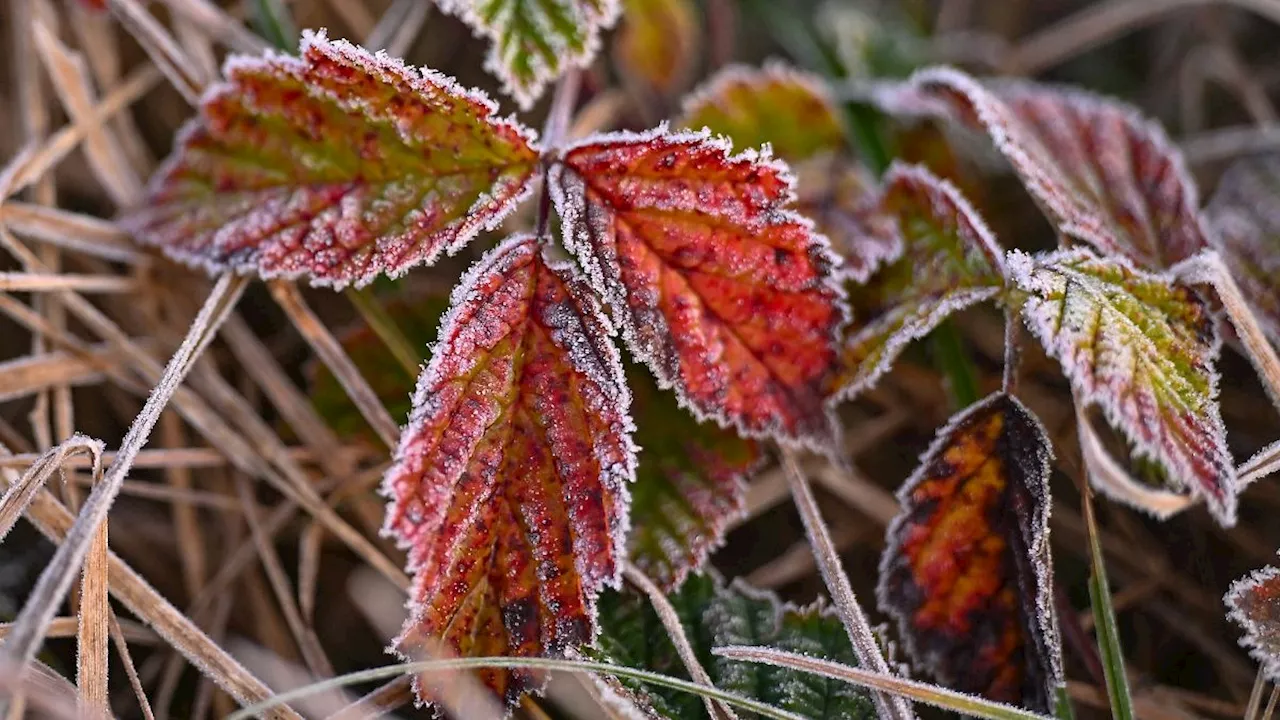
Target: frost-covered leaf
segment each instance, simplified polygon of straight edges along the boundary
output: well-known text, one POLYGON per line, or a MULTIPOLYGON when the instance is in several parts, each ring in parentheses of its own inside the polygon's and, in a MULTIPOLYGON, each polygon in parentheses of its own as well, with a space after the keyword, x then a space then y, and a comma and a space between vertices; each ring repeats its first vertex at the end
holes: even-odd
POLYGON ((495 118, 496 107, 478 91, 467 91, 445 76, 314 33, 304 33, 300 59, 271 53, 264 58, 233 57, 225 66, 226 81, 206 91, 198 116, 180 133, 174 153, 153 179, 144 205, 123 220, 141 242, 159 246, 176 259, 217 271, 256 272, 266 278, 309 276, 314 283, 338 287, 369 282, 383 272, 394 276, 464 245, 480 231, 493 228, 528 192, 538 160, 531 133, 512 121, 495 118))
POLYGON ((1229 609, 1228 617, 1245 629, 1245 636, 1239 641, 1261 665, 1266 676, 1273 682, 1280 682, 1280 570, 1273 567, 1266 567, 1236 581, 1226 593, 1224 600, 1229 609))
POLYGON ((1124 255, 1147 269, 1165 269, 1197 253, 1207 244, 1198 209, 1198 191, 1185 166, 1185 161, 1160 127, 1120 101, 1073 89, 1022 82, 983 83, 950 68, 931 68, 916 73, 906 85, 885 97, 888 104, 917 110, 931 104, 968 125, 985 130, 1062 232, 1091 244, 1104 253, 1124 255))
POLYGON ((571 67, 587 67, 599 48, 601 32, 613 24, 619 13, 619 0, 435 0, 440 8, 463 19, 475 32, 491 40, 491 47, 484 66, 502 82, 504 90, 516 100, 522 109, 529 110, 547 84, 571 67))
POLYGON ((874 385, 911 341, 927 334, 950 314, 998 295, 1003 285, 1005 269, 1002 250, 978 214, 949 182, 940 179, 919 166, 893 165, 886 175, 880 212, 895 219, 904 246, 899 260, 874 276, 871 285, 859 294, 868 298, 860 307, 875 305, 875 316, 858 320, 847 339, 842 356, 842 369, 837 384, 843 396, 853 397, 874 385))
POLYGON ((829 239, 833 247, 845 259, 842 268, 845 275, 858 283, 865 283, 877 269, 901 256, 902 242, 895 219, 881 207, 879 191, 875 181, 865 169, 842 155, 822 154, 799 163, 795 169, 797 180, 797 210, 814 221, 817 229, 829 239))
MULTIPOLYGON (((737 581, 726 587, 708 575, 691 575, 679 591, 668 596, 701 663, 717 687, 751 697, 814 720, 869 720, 875 717, 875 707, 864 691, 842 682, 766 665, 738 662, 711 655, 710 648, 727 645, 765 645, 856 666, 857 661, 843 627, 836 616, 820 605, 801 608, 779 602, 777 597, 737 581)), ((635 592, 606 592, 601 599, 601 622, 600 653, 614 662, 686 679, 690 678, 647 598, 635 592)), ((677 720, 706 720, 705 706, 696 696, 623 680, 613 685, 655 717, 677 720)))
POLYGON ((1237 161, 1224 174, 1205 212, 1215 233, 1211 238, 1257 317, 1263 330, 1274 344, 1280 347, 1280 209, 1280 153, 1246 158, 1237 161))
POLYGON ((999 392, 960 412, 940 431, 915 472, 897 493, 904 511, 890 524, 877 593, 881 608, 895 618, 910 657, 948 687, 1048 713, 1063 679, 1057 625, 1053 609, 1050 548, 1048 543, 1050 442, 1039 420, 1014 397, 999 392))
POLYGON ((838 110, 831 101, 820 78, 812 76, 778 62, 769 62, 763 68, 735 65, 724 68, 687 98, 679 125, 696 131, 705 127, 715 134, 727 136, 737 147, 759 147, 769 144, 776 156, 789 162, 804 160, 824 151, 838 150, 843 147, 845 134, 838 110))
MULTIPOLYGON (((408 418, 411 408, 411 398, 415 380, 371 328, 363 323, 339 336, 340 344, 392 417, 401 422, 408 418)), ((334 431, 344 438, 360 437, 376 447, 381 441, 342 386, 323 363, 313 362, 309 368, 309 396, 318 413, 334 431)), ((397 328, 423 360, 429 360, 429 352, 449 299, 442 295, 426 295, 410 299, 399 299, 388 302, 385 309, 397 328)))
POLYGON ((701 38, 701 29, 697 10, 692 0, 622 0, 624 10, 622 23, 611 44, 614 63, 625 76, 643 85, 644 89, 666 96, 673 95, 684 89, 697 62, 701 38))
POLYGON ((643 134, 617 133, 586 140, 569 149, 550 175, 555 204, 564 221, 565 243, 615 310, 631 351, 651 367, 663 387, 676 386, 684 403, 702 415, 736 427, 745 435, 830 447, 836 436, 824 393, 835 365, 837 336, 846 314, 842 293, 835 281, 838 259, 808 221, 786 208, 793 198, 790 175, 782 165, 752 153, 731 156, 728 145, 702 134, 659 131, 643 134))
MULTIPOLYGON (((409 550, 412 613, 395 645, 409 657, 440 642, 455 655, 558 656, 593 638, 597 595, 604 585, 616 583, 627 525, 628 481, 634 477, 635 449, 631 441, 630 398, 616 349, 608 339, 608 326, 588 288, 570 278, 567 266, 548 264, 536 239, 521 235, 501 243, 468 272, 455 290, 429 364, 419 379, 411 416, 383 486, 390 501, 385 530, 409 550)), ((511 703, 534 682, 528 671, 482 671, 484 682, 511 703)))
POLYGON ((1101 407, 1108 422, 1129 440, 1136 456, 1156 462, 1173 485, 1203 497, 1218 521, 1227 526, 1235 522, 1236 480, 1220 414, 1215 363, 1220 343, 1208 309, 1194 292, 1163 277, 1138 270, 1122 258, 1103 259, 1080 249, 1033 258, 1016 251, 1009 255, 1010 277, 1027 296, 1022 311, 1027 324, 1052 356, 1059 360, 1080 402, 1101 407))
POLYGON ((640 447, 636 482, 632 488, 632 529, 628 542, 630 558, 643 572, 666 590, 679 586, 689 572, 701 567, 708 553, 722 544, 728 523, 745 512, 745 479, 764 459, 759 444, 709 422, 699 422, 679 406, 673 394, 658 389, 644 368, 634 367, 626 374, 632 391, 637 443, 640 447))

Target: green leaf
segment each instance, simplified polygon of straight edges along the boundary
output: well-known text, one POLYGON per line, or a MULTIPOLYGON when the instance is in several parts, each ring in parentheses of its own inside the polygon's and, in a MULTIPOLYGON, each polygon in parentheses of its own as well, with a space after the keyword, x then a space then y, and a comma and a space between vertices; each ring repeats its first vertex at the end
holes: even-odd
POLYGON ((1236 473, 1226 442, 1218 401, 1218 378, 1214 365, 1221 345, 1207 308, 1193 291, 1162 276, 1138 270, 1121 257, 1103 258, 1081 249, 1034 257, 1015 251, 1009 255, 1008 264, 1013 283, 1028 295, 1022 307, 1023 318, 1051 356, 1058 359, 1071 383, 1078 403, 1099 406, 1110 424, 1127 437, 1137 457, 1157 462, 1171 484, 1203 498, 1220 524, 1233 525, 1236 511, 1236 473))
POLYGON ((665 590, 680 586, 690 571, 698 570, 710 552, 721 545, 729 522, 745 513, 745 478, 761 464, 763 455, 760 444, 710 422, 700 422, 679 406, 673 393, 660 390, 647 371, 632 365, 626 374, 633 396, 632 412, 637 428, 635 439, 640 448, 636 482, 632 486, 632 531, 629 537, 629 554, 633 563, 665 590))
MULTIPOLYGON (((875 707, 866 692, 840 681, 780 668, 711 656, 710 648, 727 645, 765 645, 851 665, 857 662, 847 636, 835 615, 819 604, 802 609, 779 601, 777 597, 737 581, 726 587, 708 575, 692 575, 679 591, 669 596, 697 656, 717 687, 745 695, 814 720, 854 720, 875 718, 875 707)), ((689 676, 645 596, 629 592, 607 592, 600 601, 602 631, 598 651, 613 662, 684 678, 689 676)), ((613 687, 657 717, 678 720, 706 719, 706 710, 700 699, 659 688, 646 687, 629 680, 615 680, 613 687)))
POLYGON ((522 109, 529 110, 547 85, 570 67, 587 67, 598 50, 601 32, 616 21, 620 9, 618 0, 436 0, 440 8, 463 19, 476 33, 492 41, 485 68, 501 80, 505 91, 515 99, 522 109))
POLYGON ((121 223, 141 242, 159 247, 175 259, 213 271, 253 272, 265 278, 309 277, 316 285, 365 285, 381 275, 399 276, 413 266, 432 263, 444 252, 455 252, 484 230, 494 228, 530 192, 539 157, 530 132, 514 121, 496 118, 497 107, 481 93, 464 89, 447 77, 312 31, 303 34, 299 58, 269 52, 264 58, 230 57, 224 66, 226 81, 210 87, 202 99, 199 115, 179 134, 174 152, 152 179, 144 205, 128 214, 121 223))
POLYGON ((841 372, 837 386, 844 397, 853 397, 875 385, 911 341, 926 335, 952 313, 996 296, 1004 286, 1003 252, 979 215, 954 186, 920 166, 895 165, 886 173, 881 212, 896 219, 903 246, 901 258, 875 275, 868 286, 854 290, 852 301, 863 318, 854 323, 843 347, 841 372))

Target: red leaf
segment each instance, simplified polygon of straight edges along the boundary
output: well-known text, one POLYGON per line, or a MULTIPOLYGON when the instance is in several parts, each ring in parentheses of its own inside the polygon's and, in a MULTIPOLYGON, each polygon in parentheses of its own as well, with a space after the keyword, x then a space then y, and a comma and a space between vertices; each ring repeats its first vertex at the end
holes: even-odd
POLYGON ((676 386, 684 402, 698 412, 753 437, 775 436, 782 440, 824 447, 834 444, 834 425, 822 389, 834 366, 837 334, 846 314, 842 293, 834 281, 838 260, 808 221, 785 208, 793 199, 790 176, 780 164, 751 153, 731 157, 728 145, 702 134, 659 131, 643 134, 617 133, 583 142, 568 150, 552 173, 553 196, 565 226, 565 246, 579 258, 591 281, 617 311, 629 348, 651 366, 663 387, 676 386))
POLYGON ((1014 397, 998 392, 953 417, 921 459, 921 465, 897 493, 904 509, 889 527, 878 590, 879 605, 896 619, 909 654, 947 687, 1049 713, 1056 689, 1063 683, 1057 625, 1053 614, 1050 550, 1048 542, 1050 442, 1039 420, 1014 397))
POLYGON ((1273 210, 1280 197, 1280 155, 1272 154, 1242 159, 1233 164, 1224 174, 1214 195, 1204 211, 1217 235, 1212 239, 1257 317, 1262 328, 1274 344, 1280 347, 1280 216, 1273 210))
POLYGON ((394 275, 458 249, 482 230, 494 228, 528 192, 538 158, 530 133, 514 122, 495 118, 496 107, 479 91, 467 91, 437 72, 407 67, 401 61, 314 33, 305 33, 299 58, 270 54, 263 59, 234 57, 224 67, 228 80, 207 91, 198 116, 181 132, 175 152, 153 179, 145 206, 124 220, 141 242, 161 246, 171 257, 216 271, 256 272, 266 278, 310 276, 317 285, 365 284, 383 272, 394 275))
MULTIPOLYGON (((603 584, 616 584, 627 523, 628 483, 635 475, 635 449, 630 439, 629 396, 616 350, 608 339, 607 324, 588 289, 570 278, 568 267, 547 263, 535 238, 520 235, 503 242, 470 270, 455 290, 429 365, 419 379, 412 414, 383 487, 391 500, 385 529, 409 550, 410 569, 416 574, 411 600, 412 615, 395 645, 408 657, 440 640, 457 655, 556 656, 592 639, 595 630, 595 602, 603 584)), ((529 672, 483 671, 485 682, 512 704, 533 682, 529 672)))
POLYGON ((1273 567, 1266 567, 1236 581, 1223 598, 1230 610, 1228 617, 1242 626, 1247 634, 1240 640, 1241 645, 1250 648, 1250 653, 1261 665, 1266 676, 1274 682, 1280 682, 1280 571, 1273 567))
POLYGON ((1105 253, 1124 255, 1147 269, 1165 269, 1193 255, 1207 245, 1198 210, 1198 190, 1186 170, 1184 160, 1160 127, 1142 116, 1137 110, 1116 100, 1073 89, 1013 82, 985 85, 960 72, 947 68, 932 68, 918 72, 903 88, 884 97, 889 105, 916 111, 928 105, 940 106, 953 117, 990 134, 997 148, 1008 158, 1030 192, 1044 206, 1061 231, 1089 243, 1105 253))

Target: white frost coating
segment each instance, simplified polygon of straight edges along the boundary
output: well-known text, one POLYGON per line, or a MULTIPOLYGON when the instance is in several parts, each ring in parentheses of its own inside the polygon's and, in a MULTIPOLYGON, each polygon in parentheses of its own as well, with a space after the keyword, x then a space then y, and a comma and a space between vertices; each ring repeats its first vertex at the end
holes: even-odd
MULTIPOLYGON (((578 259, 590 286, 604 298, 621 328, 623 340, 634 356, 650 367, 660 388, 674 390, 679 404, 700 421, 712 421, 745 437, 770 439, 824 453, 831 453, 838 423, 834 400, 825 407, 826 439, 810 434, 795 438, 782 433, 780 427, 750 428, 741 419, 694 404, 688 397, 680 377, 678 359, 671 348, 641 341, 640 322, 628 309, 628 294, 649 288, 628 289, 623 281, 613 241, 595 242, 595 238, 610 238, 611 211, 597 203, 587 203, 586 181, 562 160, 552 165, 548 178, 550 194, 563 226, 562 245, 578 259)), ((706 131, 671 131, 665 122, 644 132, 620 131, 592 135, 578 140, 561 150, 561 159, 585 148, 605 149, 628 146, 643 146, 659 142, 668 147, 698 147, 721 153, 726 164, 750 163, 776 172, 787 188, 776 201, 780 207, 796 201, 795 178, 786 163, 772 156, 767 146, 760 150, 748 149, 734 155, 731 140, 706 131)), ((759 219, 729 218, 747 225, 754 223, 766 225, 797 224, 807 232, 810 241, 806 251, 817 267, 831 269, 819 285, 831 295, 840 319, 832 324, 829 337, 833 347, 839 344, 843 328, 851 319, 846 292, 839 278, 842 259, 825 236, 815 230, 812 220, 791 210, 775 209, 759 219)), ((670 337, 670 330, 660 312, 643 320, 656 329, 659 337, 670 337)))
POLYGON ((992 267, 1002 278, 1007 276, 1004 250, 982 217, 953 183, 932 173, 923 165, 903 163, 895 160, 885 174, 883 182, 885 196, 892 195, 899 186, 928 194, 931 205, 927 209, 937 217, 939 209, 947 210, 948 216, 943 219, 953 221, 966 241, 977 241, 970 246, 980 251, 992 267), (941 209, 935 204, 939 198, 945 206, 941 209))
POLYGON ((932 67, 917 71, 904 83, 875 95, 885 109, 956 117, 950 102, 935 96, 928 86, 937 85, 962 95, 998 149, 1007 157, 1030 191, 1047 210, 1062 232, 1084 240, 1103 252, 1123 254, 1157 266, 1167 266, 1165 249, 1175 253, 1174 261, 1204 246, 1209 234, 1197 211, 1199 191, 1178 148, 1171 142, 1162 127, 1125 102, 1074 88, 1007 80, 984 83, 950 67, 932 67), (1160 184, 1152 186, 1152 177, 1137 177, 1138 172, 1152 169, 1133 167, 1129 152, 1107 146, 1090 153, 1078 140, 1067 113, 1077 113, 1089 121, 1117 124, 1107 136, 1116 142, 1135 141, 1151 145, 1152 156, 1169 163, 1172 173, 1159 173, 1160 184), (1068 127, 1061 138, 1067 144, 1049 146, 1046 138, 1011 106, 1018 101, 1052 104, 1056 119, 1068 127), (1164 209, 1151 207, 1175 194, 1187 237, 1178 238, 1190 246, 1164 248, 1168 229, 1156 226, 1164 209), (1140 226, 1143 237, 1116 237, 1115 230, 1124 215, 1140 226), (1080 194, 1062 178, 1072 178, 1088 186, 1086 195, 1080 194), (1108 201, 1121 205, 1121 217, 1103 204, 1108 201))
POLYGON ((599 49, 601 32, 614 25, 621 13, 620 0, 436 0, 436 4, 444 11, 460 18, 477 33, 492 41, 484 67, 503 83, 503 91, 515 99, 522 110, 529 110, 548 84, 570 66, 588 67, 599 49), (530 53, 512 29, 516 15, 528 12, 540 38, 551 46, 557 62, 549 65, 538 53, 530 53), (555 32, 548 17, 541 10, 541 6, 549 2, 555 4, 563 12, 573 18, 583 36, 582 48, 576 51, 569 47, 568 40, 555 32), (512 65, 517 56, 530 60, 531 76, 525 81, 513 74, 512 65), (484 12, 492 13, 493 21, 486 21, 484 12))
POLYGON ((1238 468, 1239 482, 1238 486, 1240 490, 1255 481, 1274 473, 1280 472, 1280 441, 1276 441, 1258 452, 1245 463, 1238 468))
MULTIPOLYGON (((363 288, 383 273, 395 278, 417 265, 434 263, 443 252, 452 255, 482 232, 495 230, 533 191, 532 173, 499 204, 491 192, 481 192, 464 216, 424 236, 411 222, 433 195, 425 195, 420 205, 403 218, 405 229, 395 235, 376 237, 377 249, 398 248, 398 260, 415 251, 425 241, 444 233, 453 235, 448 242, 389 271, 369 261, 354 278, 317 276, 316 260, 324 261, 324 254, 301 254, 294 250, 295 260, 270 268, 261 267, 262 250, 285 233, 294 232, 298 226, 286 227, 238 255, 220 261, 208 253, 208 247, 219 247, 256 226, 269 226, 282 208, 297 200, 288 186, 256 192, 223 193, 215 202, 230 204, 222 212, 233 219, 211 233, 209 242, 187 247, 165 238, 163 219, 173 220, 210 202, 205 197, 197 200, 166 199, 160 207, 146 207, 126 217, 121 224, 141 242, 161 246, 167 256, 213 275, 225 271, 291 280, 308 277, 311 285, 341 289, 350 284, 363 288), (161 222, 160 229, 147 229, 161 222)), ((255 75, 286 76, 304 85, 313 97, 332 102, 346 113, 363 115, 373 123, 391 124, 405 144, 420 144, 422 139, 413 135, 386 106, 363 97, 323 90, 307 82, 305 76, 314 56, 361 71, 384 85, 407 88, 415 96, 437 104, 476 103, 483 112, 470 116, 490 128, 513 132, 535 152, 540 152, 535 132, 511 118, 497 118, 498 105, 480 89, 463 87, 452 78, 429 68, 409 66, 381 50, 374 54, 345 40, 330 40, 323 30, 303 30, 299 58, 268 49, 262 56, 229 55, 223 65, 224 81, 211 84, 200 97, 201 114, 185 123, 175 137, 174 151, 161 165, 146 187, 149 198, 164 197, 173 175, 192 162, 187 146, 196 134, 209 131, 209 119, 203 111, 217 101, 243 97, 235 78, 255 75)), ((338 201, 350 205, 345 216, 362 209, 366 214, 376 208, 359 208, 363 197, 348 195, 338 201)), ((339 224, 333 230, 351 232, 360 229, 362 217, 339 224)), ((332 238, 328 249, 345 251, 349 246, 332 238)), ((311 223, 310 233, 329 229, 319 227, 320 214, 311 223)), ((389 182, 382 197, 398 190, 389 182)), ((498 180, 507 189, 513 178, 498 180)), ((417 190, 405 187, 400 192, 417 190)))
MULTIPOLYGON (((1265 675, 1273 682, 1280 682, 1280 626, 1277 622, 1280 611, 1272 607, 1269 617, 1250 617, 1245 606, 1247 595, 1261 591, 1261 585, 1280 585, 1280 569, 1268 566, 1234 582, 1224 596, 1224 601, 1229 609, 1228 618, 1245 628, 1245 635, 1239 639, 1239 644, 1248 650, 1251 656, 1260 663, 1265 675)), ((1280 592, 1272 588, 1269 601, 1274 605, 1280 603, 1280 592)))
MULTIPOLYGON (((1036 616, 1033 620, 1039 633, 1031 640, 1041 645, 1037 654, 1049 662, 1045 690, 1049 703, 1053 703, 1056 691, 1065 682, 1062 664, 1061 643, 1053 597, 1053 569, 1051 554, 1049 519, 1051 511, 1049 484, 1053 451, 1048 434, 1039 418, 1015 397, 1004 392, 996 392, 954 415, 936 434, 930 446, 921 454, 917 468, 895 493, 904 510, 891 521, 886 533, 886 546, 878 567, 877 599, 880 608, 897 620, 907 653, 935 672, 941 659, 916 646, 914 635, 906 630, 914 620, 889 597, 888 580, 896 558, 902 554, 901 544, 904 524, 910 521, 915 504, 911 496, 916 488, 928 478, 932 467, 951 445, 962 428, 977 415, 990 412, 999 405, 1006 405, 999 411, 1006 417, 1001 435, 1008 439, 1011 426, 1018 425, 1011 432, 1031 435, 1032 446, 1005 447, 1006 458, 1022 465, 1017 473, 1033 503, 1025 528, 1017 528, 1026 544, 1027 561, 1034 574, 1036 616)), ((1020 588, 1020 596, 1025 595, 1025 588, 1020 588)))
POLYGON ((1103 259, 1082 248, 1060 251, 1032 258, 1016 250, 1008 254, 1010 281, 1030 295, 1023 307, 1024 321, 1052 357, 1058 360, 1074 389, 1077 404, 1101 407, 1109 424, 1122 432, 1132 444, 1134 454, 1161 463, 1174 487, 1188 487, 1194 496, 1202 496, 1219 523, 1227 527, 1235 523, 1237 480, 1217 399, 1219 377, 1215 367, 1221 341, 1211 323, 1204 338, 1193 328, 1175 328, 1161 310, 1145 304, 1133 289, 1168 287, 1171 278, 1138 270, 1122 256, 1103 259), (1188 341, 1177 334, 1192 335, 1194 356, 1182 358, 1207 386, 1204 393, 1197 392, 1170 357, 1166 357, 1156 339, 1188 341), (1129 285, 1120 285, 1102 280, 1096 273, 1109 267, 1128 273, 1129 285), (1196 469, 1198 462, 1210 465, 1215 476, 1207 477, 1196 469), (1220 500, 1212 496, 1205 485, 1217 486, 1226 497, 1220 500), (1187 395, 1196 395, 1200 402, 1193 406, 1180 399, 1187 395), (1149 324, 1141 325, 1132 313, 1143 312, 1149 324))
POLYGON ((1160 520, 1166 520, 1191 506, 1196 501, 1192 496, 1155 489, 1137 481, 1121 465, 1106 448, 1089 420, 1082 404, 1076 403, 1077 433, 1087 471, 1094 486, 1109 498, 1147 513, 1160 520))

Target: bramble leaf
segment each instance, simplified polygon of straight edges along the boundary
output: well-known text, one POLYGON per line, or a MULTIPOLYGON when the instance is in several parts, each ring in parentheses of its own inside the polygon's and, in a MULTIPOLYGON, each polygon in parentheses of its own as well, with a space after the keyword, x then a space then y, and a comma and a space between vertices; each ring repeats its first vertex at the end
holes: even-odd
POLYGON ((842 274, 858 283, 864 283, 883 265, 897 260, 902 254, 903 244, 895 219, 884 211, 879 202, 879 190, 875 181, 866 170, 845 157, 827 154, 816 156, 799 164, 795 169, 797 177, 797 210, 814 221, 817 229, 830 240, 834 248, 843 257, 842 274))
POLYGON ((570 67, 587 67, 599 48, 601 32, 616 21, 620 9, 618 0, 437 0, 437 5, 444 11, 459 17, 477 33, 492 42, 484 67, 502 81, 504 91, 513 97, 522 109, 529 110, 548 84, 570 67))
POLYGON ((829 98, 821 79, 775 61, 767 63, 761 68, 739 65, 727 66, 687 97, 679 125, 694 131, 706 128, 714 134, 727 136, 737 147, 760 147, 768 143, 776 156, 788 162, 805 160, 822 152, 842 149, 845 135, 838 110, 829 98))
POLYGON ((834 366, 836 338, 846 316, 843 294, 835 281, 838 259, 808 221, 786 208, 793 198, 790 177, 783 166, 751 152, 731 157, 728 145, 701 134, 658 131, 643 134, 617 133, 586 140, 567 150, 551 174, 552 195, 564 223, 564 243, 616 312, 631 352, 651 366, 662 387, 676 387, 685 405, 747 435, 830 448, 834 443, 834 424, 823 391, 834 366))
POLYGON ((997 392, 956 415, 937 435, 918 468, 897 493, 904 510, 890 525, 877 588, 881 608, 896 619, 909 655, 947 687, 1050 713, 1057 688, 1064 683, 1056 619, 1053 610, 1050 548, 1048 543, 1050 442, 1039 420, 1014 397, 997 392))
POLYGON ((1206 306, 1194 292, 1161 276, 1138 270, 1122 258, 1104 259, 1082 248, 1033 258, 1015 250, 1008 256, 1010 275, 1018 288, 1029 294, 1022 308, 1024 320, 1052 356, 1058 359, 1074 388, 1077 403, 1100 406, 1108 422, 1128 438, 1136 456, 1155 461, 1173 486, 1204 498, 1217 520, 1224 525, 1234 524, 1236 507, 1235 470, 1226 443, 1217 397, 1216 358, 1221 344, 1206 306))
POLYGON ((1004 283, 1005 266, 1001 249, 981 218, 953 186, 919 166, 895 164, 887 173, 879 212, 895 219, 904 247, 901 258, 874 276, 864 294, 878 307, 878 315, 856 323, 842 350, 841 373, 836 383, 842 397, 853 397, 875 385, 911 341, 927 335, 950 314, 998 295, 1004 283))
POLYGON ((1274 210, 1280 198, 1280 153, 1240 159, 1222 175, 1217 190, 1204 211, 1215 234, 1210 239, 1218 249, 1263 329, 1273 343, 1280 347, 1280 214, 1274 210))
POLYGON ((642 84, 645 89, 663 96, 673 95, 684 89, 697 62, 701 31, 697 9, 691 0, 622 0, 624 10, 622 23, 611 44, 614 63, 623 75, 642 84))
POLYGON ((1226 593, 1224 600, 1229 609, 1228 617, 1244 628, 1245 636, 1239 641, 1260 664, 1266 677, 1274 682, 1280 682, 1280 568, 1266 567, 1236 581, 1226 593))
MULTIPOLYGON (((391 501, 384 529, 409 551, 412 613, 395 645, 409 657, 440 642, 457 655, 558 656, 593 638, 597 595, 605 584, 616 584, 627 523, 628 483, 634 477, 635 449, 631 441, 630 398, 617 352, 608 338, 608 326, 588 288, 570 278, 568 266, 548 264, 536 239, 521 235, 504 241, 469 271, 455 289, 430 362, 419 379, 410 419, 383 486, 391 501)), ((528 671, 483 671, 485 683, 512 704, 534 683, 528 671)), ((417 686, 420 697, 429 701, 429 689, 417 686)))
MULTIPOLYGON (((733 661, 712 655, 710 648, 727 645, 765 645, 856 666, 856 657, 839 620, 821 604, 800 609, 780 602, 776 596, 736 581, 726 587, 708 575, 691 575, 679 591, 668 596, 701 663, 717 687, 746 695, 813 720, 869 720, 875 717, 875 707, 865 692, 844 682, 771 666, 733 661)), ((599 653, 617 663, 687 679, 689 675, 648 600, 634 592, 606 592, 601 599, 602 628, 599 653)), ((697 697, 626 680, 613 680, 611 685, 654 717, 676 720, 706 720, 705 705, 697 697)))
POLYGON ((745 480, 764 460, 759 444, 709 422, 699 422, 680 407, 672 394, 658 389, 647 372, 634 366, 626 374, 632 391, 637 443, 641 448, 636 481, 632 487, 632 530, 628 540, 630 560, 666 591, 679 586, 688 574, 702 566, 709 552, 721 546, 728 524, 745 513, 745 480))
POLYGON ((495 118, 496 107, 481 92, 465 90, 438 72, 408 67, 398 60, 311 32, 304 33, 299 59, 271 53, 264 58, 235 57, 225 63, 226 80, 207 91, 198 116, 181 132, 174 153, 152 180, 145 205, 125 218, 123 223, 140 241, 160 247, 176 259, 214 271, 255 272, 265 278, 306 276, 319 285, 366 284, 382 273, 396 275, 464 245, 482 230, 492 229, 528 194, 539 157, 530 132, 513 121, 495 118))
POLYGON ((1166 269, 1208 245, 1198 210, 1198 189, 1185 168, 1184 160, 1162 129, 1125 103, 1079 90, 1021 82, 982 83, 951 68, 931 68, 917 72, 902 89, 885 97, 889 104, 917 110, 929 104, 942 108, 953 118, 986 132, 1062 232, 1089 243, 1106 255, 1123 255, 1147 269, 1166 269))

